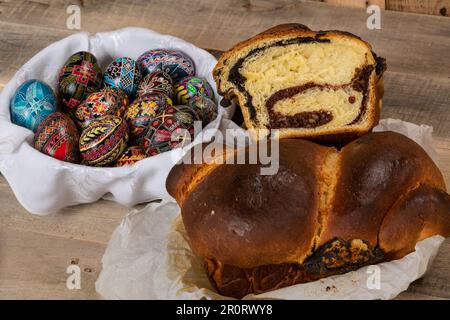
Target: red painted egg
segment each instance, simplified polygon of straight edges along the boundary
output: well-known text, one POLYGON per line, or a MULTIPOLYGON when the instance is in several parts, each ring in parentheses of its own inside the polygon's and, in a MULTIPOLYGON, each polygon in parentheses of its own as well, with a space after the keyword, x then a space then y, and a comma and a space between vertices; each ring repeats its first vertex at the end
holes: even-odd
POLYGON ((34 145, 37 150, 43 153, 60 160, 73 163, 79 163, 79 152, 78 148, 79 140, 79 135, 75 124, 69 116, 60 112, 56 112, 44 119, 44 121, 39 126, 36 131, 34 139, 34 145))

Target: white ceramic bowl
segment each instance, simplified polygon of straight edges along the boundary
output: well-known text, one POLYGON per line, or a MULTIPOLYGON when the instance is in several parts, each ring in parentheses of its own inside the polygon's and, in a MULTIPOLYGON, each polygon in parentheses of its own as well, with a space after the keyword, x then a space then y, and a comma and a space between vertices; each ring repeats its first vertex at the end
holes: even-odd
MULTIPOLYGON (((36 214, 49 214, 67 206, 83 203, 91 203, 103 197, 128 206, 157 199, 171 199, 165 188, 165 180, 172 166, 183 154, 183 149, 178 149, 145 159, 131 166, 116 168, 97 168, 63 162, 41 153, 33 148, 33 132, 27 129, 11 123, 9 108, 11 98, 19 85, 29 79, 41 79, 55 88, 59 71, 69 56, 78 51, 90 51, 96 56, 103 71, 114 58, 126 56, 136 59, 146 50, 160 48, 181 50, 190 56, 195 62, 197 75, 206 78, 213 87, 218 105, 220 101, 212 75, 212 71, 217 61, 211 54, 193 45, 175 37, 161 34, 143 28, 126 28, 115 31, 94 34, 82 33, 75 34, 50 45, 37 54, 22 67, 18 71, 5 87, 0 95, 0 171, 6 178, 20 203, 30 212, 36 214)), ((219 106, 219 116, 207 128, 218 128, 222 119, 231 117, 233 108, 225 109, 219 106)), ((193 143, 201 142, 200 135, 193 143)))

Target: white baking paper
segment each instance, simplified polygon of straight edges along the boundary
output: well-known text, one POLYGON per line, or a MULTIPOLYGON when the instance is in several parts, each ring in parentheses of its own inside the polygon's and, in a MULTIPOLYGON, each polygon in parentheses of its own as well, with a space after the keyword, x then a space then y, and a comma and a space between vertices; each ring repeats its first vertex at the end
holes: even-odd
MULTIPOLYGON (((133 211, 126 216, 113 234, 103 258, 103 268, 96 283, 96 289, 105 299, 231 299, 215 293, 209 283, 202 260, 191 251, 180 215, 178 206, 175 202, 165 201, 161 203, 152 203, 139 211, 133 211)), ((444 238, 440 236, 434 236, 417 243, 416 250, 399 260, 369 266, 341 275, 325 278, 318 281, 296 285, 258 295, 249 295, 244 299, 391 299, 408 288, 409 284, 423 275, 430 266, 444 238)), ((436 154, 431 139, 432 127, 421 126, 394 119, 381 120, 375 131, 394 131, 399 132, 413 139, 435 158, 436 154)), ((225 121, 229 126, 233 126, 231 122, 225 121)))
MULTIPOLYGON (((52 44, 37 54, 19 69, 0 94, 0 172, 4 175, 18 200, 29 212, 42 215, 55 212, 67 206, 94 202, 101 198, 106 198, 127 206, 159 199, 171 199, 165 189, 165 180, 171 168, 183 155, 183 149, 178 149, 145 159, 133 165, 117 168, 96 168, 64 162, 42 154, 33 148, 33 131, 11 123, 9 107, 11 98, 19 85, 29 79, 39 79, 45 81, 55 89, 59 70, 71 54, 82 50, 92 52, 97 58, 103 71, 114 58, 126 56, 137 59, 139 55, 148 50, 157 48, 178 49, 189 55, 195 63, 197 76, 206 78, 215 91, 216 103, 221 102, 211 73, 217 61, 211 54, 187 42, 172 36, 160 34, 144 28, 126 28, 115 31, 92 34, 84 32, 75 34, 52 44)), ((231 117, 234 110, 234 106, 225 109, 219 106, 219 114, 216 120, 210 123, 206 128, 213 129, 220 127, 221 119, 231 117)), ((201 134, 193 143, 201 142, 201 134)))

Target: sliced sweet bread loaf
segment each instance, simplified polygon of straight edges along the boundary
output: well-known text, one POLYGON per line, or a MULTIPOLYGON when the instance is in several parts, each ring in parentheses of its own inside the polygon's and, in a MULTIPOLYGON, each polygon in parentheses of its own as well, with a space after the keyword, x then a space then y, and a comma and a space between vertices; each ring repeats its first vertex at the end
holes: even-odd
POLYGON ((275 27, 239 44, 223 54, 213 72, 219 92, 227 99, 235 100, 242 110, 246 127, 250 129, 279 129, 279 138, 296 137, 313 138, 317 140, 341 141, 346 138, 359 136, 370 131, 378 122, 383 92, 383 73, 386 68, 385 59, 376 56, 370 45, 354 35, 340 31, 311 31, 308 27, 298 24, 287 24, 275 27))

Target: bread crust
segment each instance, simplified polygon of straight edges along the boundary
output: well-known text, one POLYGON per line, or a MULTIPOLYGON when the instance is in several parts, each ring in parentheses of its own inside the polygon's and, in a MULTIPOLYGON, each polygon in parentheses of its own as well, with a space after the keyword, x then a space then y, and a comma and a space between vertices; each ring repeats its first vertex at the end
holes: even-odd
MULTIPOLYGON (((193 250, 203 257, 213 258, 219 256, 223 263, 245 267, 250 267, 267 263, 281 263, 285 261, 301 262, 313 245, 318 217, 318 186, 315 182, 319 167, 315 164, 324 162, 327 148, 304 141, 289 140, 280 145, 280 168, 277 175, 260 176, 260 166, 248 164, 218 166, 193 188, 188 196, 184 198, 182 210, 191 213, 183 216, 183 221, 190 238, 193 250), (286 210, 286 203, 302 208, 298 211, 286 210), (272 195, 269 200, 262 192, 268 188, 272 190, 272 195), (253 255, 262 245, 266 249, 258 255, 253 255), (215 233, 219 237, 211 242, 210 233, 215 233), (228 245, 224 246, 219 238, 226 237, 228 245), (236 256, 236 249, 239 245, 241 254, 236 256), (306 147, 309 151, 306 155, 302 152, 306 147), (222 188, 211 188, 213 184, 222 188), (267 210, 271 214, 260 214, 267 210), (241 247, 243 241, 247 244, 241 247)), ((168 181, 173 182, 179 174, 175 169, 168 181)), ((253 146, 246 150, 246 158, 250 152, 253 146)))
POLYGON ((318 142, 345 143, 361 135, 370 131, 378 122, 382 104, 381 100, 384 93, 384 80, 383 76, 386 66, 384 59, 378 57, 373 53, 371 45, 352 33, 334 30, 324 31, 312 31, 305 25, 295 24, 284 24, 274 27, 236 45, 222 55, 213 71, 213 76, 216 82, 219 93, 229 100, 233 100, 241 108, 246 128, 257 130, 261 129, 253 122, 245 96, 234 88, 224 89, 221 75, 228 62, 236 53, 258 44, 291 37, 320 37, 320 39, 350 39, 363 44, 372 53, 376 68, 378 72, 372 72, 369 81, 369 93, 367 104, 370 108, 367 121, 363 126, 346 127, 331 129, 325 129, 319 133, 306 132, 301 128, 283 128, 279 129, 279 138, 306 138, 318 142))
POLYGON ((374 248, 378 243, 378 234, 384 217, 393 204, 403 195, 422 183, 445 191, 445 185, 442 175, 425 151, 413 141, 400 134, 393 132, 379 132, 363 136, 343 148, 340 153, 342 158, 336 188, 335 200, 324 222, 324 231, 321 235, 318 244, 323 245, 331 238, 335 237, 343 239, 364 239, 374 248))
POLYGON ((405 136, 392 132, 368 133, 339 150, 299 139, 280 139, 280 170, 273 176, 261 176, 259 170, 263 164, 228 165, 224 164, 215 165, 212 170, 205 170, 209 165, 176 165, 170 173, 167 182, 168 191, 180 203, 182 217, 193 251, 205 259, 208 275, 220 293, 239 298, 249 293, 258 293, 289 285, 315 280, 334 274, 344 273, 368 264, 400 258, 414 250, 416 242, 439 233, 445 237, 450 236, 450 197, 447 193, 442 175, 431 159, 421 147, 405 136))

